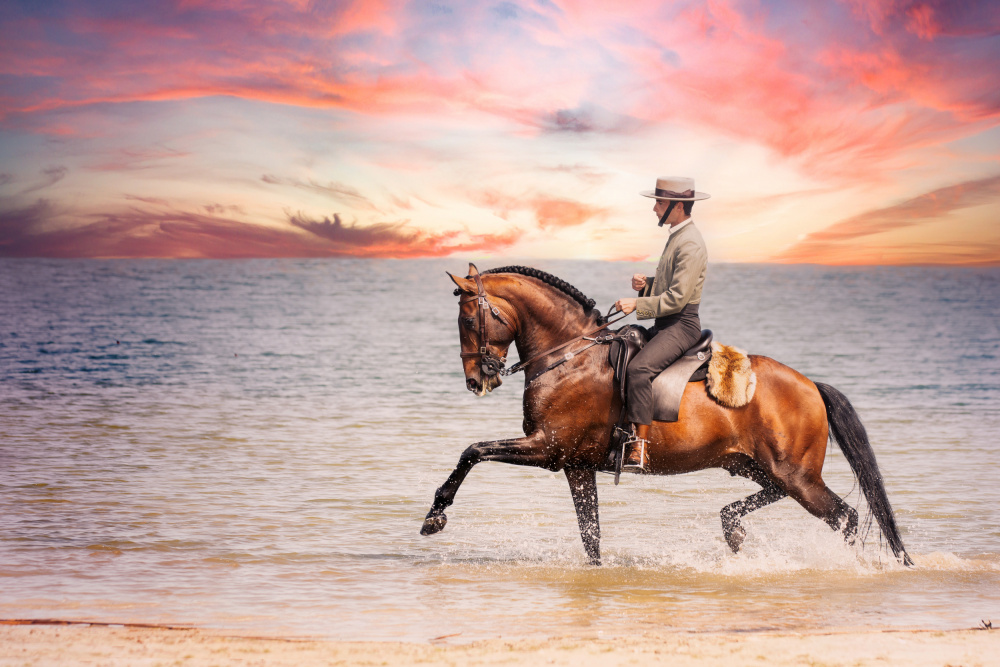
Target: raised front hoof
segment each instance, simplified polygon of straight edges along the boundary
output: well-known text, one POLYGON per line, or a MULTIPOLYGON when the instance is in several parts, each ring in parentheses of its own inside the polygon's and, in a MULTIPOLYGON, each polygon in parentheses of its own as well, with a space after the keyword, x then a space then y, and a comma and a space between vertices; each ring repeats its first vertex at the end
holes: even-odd
POLYGON ((431 516, 431 515, 426 517, 420 532, 421 535, 426 536, 435 534, 443 530, 447 522, 447 517, 444 513, 431 516))

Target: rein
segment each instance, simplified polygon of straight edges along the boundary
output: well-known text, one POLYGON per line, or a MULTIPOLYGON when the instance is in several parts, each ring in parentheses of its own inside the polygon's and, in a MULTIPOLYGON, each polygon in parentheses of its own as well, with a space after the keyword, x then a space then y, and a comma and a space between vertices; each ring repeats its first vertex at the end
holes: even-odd
MULTIPOLYGON (((590 344, 579 350, 567 353, 559 360, 547 367, 535 376, 531 381, 596 345, 608 343, 617 338, 617 334, 593 337, 597 333, 626 317, 626 312, 614 319, 606 319, 605 323, 583 334, 519 362, 509 368, 504 368, 506 358, 497 355, 489 349, 490 345, 487 326, 487 315, 490 313, 516 335, 516 330, 503 317, 497 307, 490 302, 479 274, 474 277, 477 285, 478 295, 460 299, 460 305, 476 299, 479 307, 479 330, 480 344, 478 352, 460 353, 462 358, 480 357, 482 372, 488 377, 498 375, 506 377, 524 370, 530 364, 570 345, 581 340, 590 340, 590 344)), ((605 317, 610 318, 613 307, 612 305, 605 317)))
MULTIPOLYGON (((520 361, 509 369, 501 370, 501 376, 508 376, 521 371, 527 366, 536 361, 573 343, 583 340, 592 341, 589 345, 573 352, 568 352, 560 359, 547 367, 535 376, 531 381, 596 345, 609 343, 619 336, 615 334, 608 334, 604 336, 591 337, 595 334, 605 329, 609 326, 625 318, 628 314, 622 313, 620 317, 613 319, 607 319, 604 324, 570 340, 537 354, 526 360, 520 361)), ((610 308, 606 317, 610 316, 611 310, 610 308)))

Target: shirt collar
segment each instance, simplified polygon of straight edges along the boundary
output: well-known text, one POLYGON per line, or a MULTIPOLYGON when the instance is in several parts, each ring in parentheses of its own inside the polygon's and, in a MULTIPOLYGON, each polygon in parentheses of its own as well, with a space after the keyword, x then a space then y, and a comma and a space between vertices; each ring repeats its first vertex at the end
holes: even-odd
POLYGON ((675 234, 679 231, 684 227, 694 222, 692 217, 688 217, 687 219, 677 225, 673 227, 669 228, 669 236, 675 234))

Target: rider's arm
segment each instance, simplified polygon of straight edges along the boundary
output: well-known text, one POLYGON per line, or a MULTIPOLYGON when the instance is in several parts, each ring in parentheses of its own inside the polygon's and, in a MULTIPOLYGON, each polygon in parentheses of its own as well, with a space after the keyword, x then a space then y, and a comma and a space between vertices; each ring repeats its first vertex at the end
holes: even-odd
POLYGON ((704 275, 707 265, 707 255, 704 248, 698 242, 690 241, 679 245, 673 258, 671 275, 667 289, 657 296, 644 296, 637 299, 636 310, 636 319, 649 319, 662 317, 679 312, 690 302, 700 278, 704 275))

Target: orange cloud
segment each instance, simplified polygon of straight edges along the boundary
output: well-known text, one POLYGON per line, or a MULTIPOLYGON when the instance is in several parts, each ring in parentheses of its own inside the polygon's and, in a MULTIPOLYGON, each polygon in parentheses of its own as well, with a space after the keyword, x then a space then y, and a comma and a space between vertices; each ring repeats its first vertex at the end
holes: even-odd
POLYGON ((569 227, 583 224, 592 219, 607 216, 608 208, 593 206, 572 200, 559 198, 536 198, 530 201, 539 225, 543 229, 551 227, 569 227))
POLYGON ((784 263, 816 263, 830 265, 855 266, 890 265, 947 265, 970 266, 1000 266, 1000 243, 909 243, 903 244, 868 245, 828 245, 822 253, 796 260, 790 260, 784 263))
POLYGON ((382 223, 362 227, 355 224, 345 225, 337 214, 332 219, 313 220, 299 213, 288 218, 291 224, 312 234, 328 243, 330 248, 340 254, 365 257, 394 257, 398 258, 443 256, 456 252, 485 251, 493 252, 510 246, 521 237, 522 232, 515 228, 499 234, 470 235, 455 231, 432 233, 409 229, 402 223, 382 223), (468 240, 461 240, 464 235, 468 240))
POLYGON ((506 220, 513 211, 526 210, 533 213, 540 228, 545 229, 555 227, 569 227, 581 225, 592 219, 605 217, 609 213, 609 209, 565 198, 538 195, 534 196, 517 197, 494 190, 485 190, 472 193, 471 198, 477 205, 491 210, 496 216, 506 220))
POLYGON ((299 215, 290 217, 291 227, 281 228, 245 223, 218 216, 176 211, 132 210, 120 213, 96 215, 97 221, 76 227, 42 231, 42 226, 56 212, 53 203, 39 199, 35 204, 0 211, 0 257, 250 258, 256 257, 434 257, 459 252, 495 252, 514 244, 523 234, 516 228, 497 234, 476 235, 457 232, 431 233, 409 229, 400 224, 382 224, 365 227, 342 224, 337 215, 333 220, 314 221, 299 215))
MULTIPOLYGON (((1000 175, 987 178, 969 181, 938 189, 892 206, 866 212, 842 221, 820 231, 810 234, 793 246, 775 257, 776 261, 795 263, 865 263, 874 258, 878 259, 872 263, 898 263, 902 257, 909 256, 916 264, 927 261, 926 254, 914 247, 910 256, 903 246, 895 246, 891 251, 882 246, 865 247, 856 241, 868 236, 940 220, 951 212, 1000 200, 1000 175)), ((995 246, 987 244, 979 248, 963 246, 954 246, 951 255, 945 249, 949 244, 941 244, 937 253, 935 263, 993 263, 1000 262, 995 246)))

